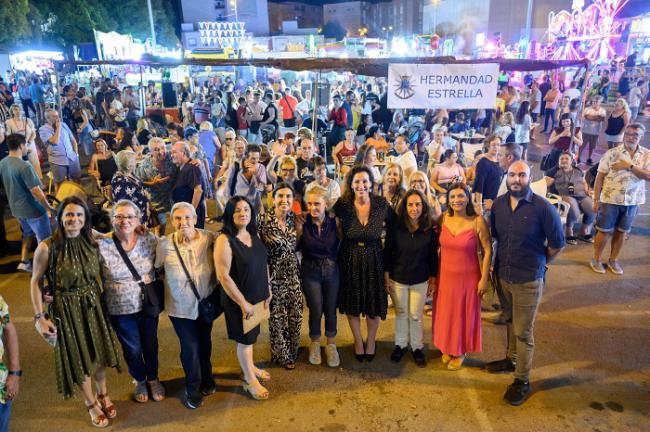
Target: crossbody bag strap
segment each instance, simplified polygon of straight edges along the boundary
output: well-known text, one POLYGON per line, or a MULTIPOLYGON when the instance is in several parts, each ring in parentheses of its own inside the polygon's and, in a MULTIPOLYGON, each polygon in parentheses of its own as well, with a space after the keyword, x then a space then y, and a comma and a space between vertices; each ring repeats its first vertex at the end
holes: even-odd
POLYGON ((189 273, 180 253, 179 249, 177 244, 175 235, 172 235, 173 239, 173 243, 177 256, 182 267, 190 284, 190 286, 196 298, 197 298, 200 302, 201 298, 196 287, 194 282, 189 273))
POLYGON ((130 271, 134 279, 140 286, 144 291, 144 282, 132 263, 126 252, 122 246, 120 241, 114 232, 112 237, 116 248, 121 257, 126 265, 130 271))

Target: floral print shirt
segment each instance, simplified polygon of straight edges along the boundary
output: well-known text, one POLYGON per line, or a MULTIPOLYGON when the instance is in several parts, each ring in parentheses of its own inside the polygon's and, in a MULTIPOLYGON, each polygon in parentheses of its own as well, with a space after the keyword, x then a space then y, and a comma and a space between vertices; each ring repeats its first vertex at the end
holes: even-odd
POLYGON ((0 404, 6 403, 6 391, 5 386, 8 375, 8 371, 7 367, 3 361, 4 351, 3 338, 3 334, 5 326, 10 322, 10 318, 8 306, 2 296, 0 296, 0 404))
POLYGON ((624 145, 620 145, 607 151, 602 157, 598 169, 599 173, 605 174, 600 199, 602 203, 610 204, 628 206, 645 204, 645 180, 638 177, 629 170, 625 169, 621 170, 612 170, 610 165, 620 160, 624 160, 634 164, 636 167, 647 170, 650 169, 650 150, 640 145, 632 158, 624 145))

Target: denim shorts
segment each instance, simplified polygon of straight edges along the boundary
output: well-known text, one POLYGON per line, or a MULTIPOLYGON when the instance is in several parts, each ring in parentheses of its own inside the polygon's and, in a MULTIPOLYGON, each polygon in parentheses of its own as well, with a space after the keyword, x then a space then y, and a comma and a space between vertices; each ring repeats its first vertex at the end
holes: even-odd
POLYGON ((44 216, 33 218, 17 218, 23 232, 23 237, 31 237, 35 235, 39 243, 52 235, 50 220, 47 215, 42 215, 44 216))
POLYGON ((637 213, 638 209, 638 205, 631 205, 629 206, 601 203, 599 209, 596 222, 596 229, 602 232, 610 233, 616 229, 621 232, 628 233, 631 229, 633 221, 637 213))
POLYGON ((58 165, 50 162, 50 168, 52 172, 55 183, 61 183, 67 178, 70 180, 75 180, 81 178, 81 170, 78 158, 74 161, 70 161, 70 165, 58 165))

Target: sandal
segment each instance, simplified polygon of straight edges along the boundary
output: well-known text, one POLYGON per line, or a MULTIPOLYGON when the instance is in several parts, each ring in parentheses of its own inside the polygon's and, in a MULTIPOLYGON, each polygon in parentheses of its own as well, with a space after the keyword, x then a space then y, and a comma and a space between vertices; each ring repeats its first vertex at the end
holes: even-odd
POLYGON ((577 245, 577 237, 573 236, 567 236, 566 239, 567 244, 573 245, 577 245))
POLYGON ((152 399, 157 402, 159 402, 165 399, 165 393, 166 391, 164 386, 158 379, 153 381, 149 381, 148 383, 151 393, 152 399))
POLYGON ((269 397, 269 393, 267 389, 260 384, 258 380, 255 380, 254 383, 250 384, 244 381, 243 385, 243 389, 254 399, 259 401, 262 400, 267 400, 269 397))
POLYGON ((589 234, 587 235, 586 235, 578 237, 578 239, 584 242, 589 243, 594 243, 594 240, 593 235, 589 234))
POLYGON ((133 400, 139 403, 143 403, 147 402, 149 398, 146 383, 145 381, 136 381, 135 388, 133 392, 133 400))
POLYGON ((295 363, 291 362, 284 364, 284 368, 287 370, 294 370, 296 367, 295 363))
POLYGON ((106 428, 109 424, 109 422, 101 407, 96 400, 95 402, 90 405, 85 405, 91 417, 91 422, 94 427, 99 428, 106 428), (92 411, 96 407, 103 411, 102 413, 95 416, 93 416, 92 411))
MULTIPOLYGON (((254 367, 254 373, 256 378, 261 382, 267 382, 271 380, 271 376, 269 372, 265 370, 254 367)), ((244 375, 243 372, 241 375, 241 379, 245 381, 244 375)))
POLYGON ((97 399, 99 402, 101 406, 102 411, 103 411, 108 419, 114 419, 117 415, 117 413, 115 405, 111 403, 111 405, 106 405, 105 401, 108 397, 108 394, 97 394, 97 399))

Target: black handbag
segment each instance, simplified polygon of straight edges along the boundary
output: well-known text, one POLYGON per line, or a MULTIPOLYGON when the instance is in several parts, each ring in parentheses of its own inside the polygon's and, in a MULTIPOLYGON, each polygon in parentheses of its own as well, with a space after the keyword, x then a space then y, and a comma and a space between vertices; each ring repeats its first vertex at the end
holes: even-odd
POLYGON ((133 277, 141 287, 142 311, 147 317, 156 318, 164 309, 164 285, 161 279, 157 279, 149 283, 144 283, 122 246, 119 239, 113 233, 113 240, 117 250, 130 271, 133 277))
POLYGON ((175 236, 174 236, 173 241, 174 247, 180 263, 184 271, 193 292, 199 303, 198 306, 198 312, 200 317, 207 322, 211 322, 217 319, 223 312, 223 307, 221 303, 219 292, 220 290, 218 285, 207 297, 202 299, 199 294, 195 284, 189 273, 178 248, 175 236))

